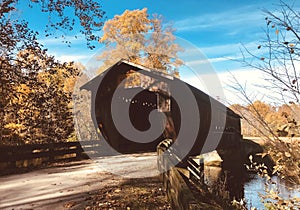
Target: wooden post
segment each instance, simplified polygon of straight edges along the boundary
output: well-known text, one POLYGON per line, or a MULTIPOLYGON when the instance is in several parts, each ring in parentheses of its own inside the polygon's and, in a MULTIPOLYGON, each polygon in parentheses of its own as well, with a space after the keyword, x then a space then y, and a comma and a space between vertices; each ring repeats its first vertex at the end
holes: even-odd
POLYGON ((53 162, 55 157, 54 145, 55 144, 51 143, 49 145, 49 155, 48 160, 49 162, 53 162))
POLYGON ((204 158, 201 156, 199 159, 199 165, 198 169, 199 171, 200 183, 202 183, 203 185, 204 181, 204 158))

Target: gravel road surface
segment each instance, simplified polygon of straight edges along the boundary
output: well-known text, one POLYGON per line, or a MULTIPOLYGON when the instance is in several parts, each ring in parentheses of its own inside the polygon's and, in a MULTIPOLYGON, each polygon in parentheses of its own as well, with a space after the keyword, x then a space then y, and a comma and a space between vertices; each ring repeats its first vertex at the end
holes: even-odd
POLYGON ((54 167, 45 169, 38 170, 23 174, 11 175, 0 177, 0 209, 63 209, 70 208, 66 205, 74 200, 83 202, 87 196, 94 193, 100 189, 106 188, 110 186, 117 186, 131 178, 138 178, 153 177, 158 175, 156 164, 156 153, 142 153, 140 154, 135 154, 106 157, 102 157, 92 160, 88 160, 59 164, 54 167))

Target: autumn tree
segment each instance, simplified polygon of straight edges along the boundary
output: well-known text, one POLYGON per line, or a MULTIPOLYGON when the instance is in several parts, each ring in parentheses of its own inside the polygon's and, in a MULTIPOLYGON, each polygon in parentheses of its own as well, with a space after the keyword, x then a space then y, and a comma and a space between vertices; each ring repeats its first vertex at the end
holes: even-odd
MULTIPOLYGON (((79 33, 83 34, 86 38, 87 44, 90 48, 94 48, 91 41, 98 40, 99 36, 95 31, 100 31, 103 24, 103 20, 104 12, 98 2, 93 0, 83 0, 79 1, 67 0, 63 1, 59 0, 27 0, 23 2, 26 6, 26 2, 29 8, 35 7, 38 8, 41 15, 44 14, 48 19, 47 23, 42 23, 41 26, 44 24, 45 28, 45 36, 59 36, 64 37, 71 31, 76 32, 75 28, 80 27, 79 33), (69 14, 73 11, 73 15, 69 14)), ((1 27, 0 34, 1 48, 8 52, 13 48, 18 46, 16 44, 23 43, 17 47, 20 48, 24 47, 24 45, 32 45, 35 41, 40 32, 37 32, 30 29, 26 20, 22 20, 19 15, 15 15, 23 8, 19 8, 20 4, 20 0, 6 0, 0 2, 0 23, 1 27)), ((66 43, 69 43, 69 40, 65 40, 66 43)))
POLYGON ((103 29, 104 33, 99 42, 105 44, 106 48, 104 52, 99 57, 99 59, 103 60, 104 64, 99 71, 101 72, 116 62, 121 59, 125 59, 135 63, 144 65, 164 72, 173 74, 177 72, 179 66, 182 65, 182 61, 178 57, 177 53, 182 50, 179 45, 175 44, 174 30, 171 25, 163 25, 163 20, 162 16, 154 15, 150 18, 146 8, 132 11, 127 10, 121 15, 117 15, 112 19, 105 22, 103 29))
MULTIPOLYGON (((300 59, 299 47, 300 41, 300 13, 293 4, 288 4, 281 0, 276 11, 264 10, 265 14, 266 27, 265 32, 265 40, 262 40, 257 46, 257 52, 252 52, 245 47, 243 51, 243 58, 242 63, 247 66, 262 72, 265 79, 264 83, 260 85, 261 92, 272 90, 272 94, 266 95, 268 101, 272 101, 277 106, 286 105, 287 111, 281 114, 298 134, 300 130, 299 123, 296 119, 297 113, 291 104, 299 108, 299 98, 300 94, 299 83, 299 78, 300 72, 298 67, 300 59)), ((257 124, 253 125, 257 131, 268 130, 267 134, 260 132, 262 139, 266 139, 267 154, 271 155, 276 164, 274 169, 274 173, 278 173, 281 177, 292 183, 300 183, 299 144, 291 138, 290 143, 280 138, 279 132, 273 132, 271 120, 264 119, 264 113, 260 112, 254 103, 256 95, 246 91, 245 87, 234 78, 236 86, 233 88, 240 93, 241 100, 254 111, 257 124)), ((246 120, 250 121, 252 120, 244 116, 246 120)))
MULTIPOLYGON (((88 48, 94 48, 92 41, 100 39, 95 32, 101 30, 104 13, 98 2, 91 0, 74 1, 70 0, 63 1, 57 0, 37 0, 31 1, 8 0, 0 2, 0 64, 1 68, 0 75, 0 133, 1 143, 13 144, 65 140, 73 129, 72 116, 70 106, 71 94, 70 90, 65 83, 70 82, 78 74, 78 70, 74 66, 67 63, 62 63, 58 61, 52 56, 48 55, 46 51, 38 41, 39 36, 64 37, 71 31, 77 32, 77 30, 86 37, 88 48), (27 7, 34 7, 47 16, 48 22, 40 24, 45 26, 43 34, 37 31, 30 29, 27 21, 22 19, 18 12, 20 9, 20 3, 29 5, 27 7), (70 12, 74 12, 74 16, 69 16, 70 12)), ((67 44, 70 44, 70 40, 64 39, 67 44)))
MULTIPOLYGON (((74 1, 70 0, 63 1, 57 0, 29 0, 21 3, 27 2, 28 7, 38 7, 40 12, 48 18, 48 23, 41 23, 41 27, 45 25, 44 36, 55 36, 56 37, 60 35, 63 37, 71 31, 77 32, 75 28, 86 37, 88 47, 93 48, 92 41, 100 39, 96 32, 100 30, 103 23, 103 17, 104 13, 98 2, 91 0, 74 1), (68 14, 73 11, 74 13, 73 17, 68 14)), ((22 19, 18 13, 20 4, 20 0, 7 0, 0 2, 0 63, 1 69, 0 76, 1 83, 3 88, 10 89, 10 83, 14 83, 20 80, 22 78, 18 78, 19 72, 16 72, 15 66, 20 64, 21 62, 17 60, 17 52, 24 50, 29 50, 33 53, 38 54, 46 52, 38 41, 38 37, 40 36, 40 32, 32 30, 28 27, 28 22, 22 19)), ((56 65, 55 59, 46 58, 49 60, 43 59, 47 62, 47 66, 56 65)), ((28 65, 25 70, 32 71, 30 65, 28 65)), ((70 44, 69 40, 64 39, 66 43, 70 44)), ((2 98, 1 103, 6 102, 2 98)))
POLYGON ((91 100, 91 92, 87 90, 82 89, 80 88, 90 80, 88 76, 84 74, 82 74, 76 81, 75 88, 74 86, 73 100, 74 104, 73 108, 75 123, 75 128, 76 136, 80 141, 93 140, 100 140, 99 135, 95 129, 95 126, 93 121, 91 118, 91 111, 92 107, 91 103, 86 103, 91 100))
POLYGON ((54 66, 49 67, 46 60, 51 58, 46 53, 41 53, 37 55, 28 50, 25 50, 18 53, 17 58, 20 63, 14 67, 19 69, 21 80, 15 84, 8 93, 9 101, 4 107, 4 116, 2 122, 4 123, 2 133, 2 144, 13 144, 38 143, 66 141, 74 129, 71 106, 72 100, 73 84, 78 74, 78 68, 71 63, 58 63, 54 66), (28 70, 28 65, 31 66, 32 71, 22 71, 23 67, 28 70), (33 69, 38 68, 38 71, 33 69))
MULTIPOLYGON (((299 12, 292 6, 280 0, 279 10, 275 12, 265 10, 266 18, 265 17, 266 25, 266 40, 261 42, 257 47, 258 48, 258 52, 254 54, 245 47, 244 54, 244 58, 242 62, 249 67, 260 70, 263 74, 265 78, 265 82, 261 85, 263 89, 272 90, 273 94, 267 96, 271 102, 272 101, 279 106, 286 104, 289 111, 286 112, 286 117, 289 121, 296 120, 295 118, 298 114, 290 105, 295 104, 296 106, 300 105, 299 96, 300 96, 299 79, 300 72, 298 68, 300 57, 299 49, 298 45, 300 44, 300 17, 299 12)), ((238 88, 243 97, 247 103, 252 103, 251 99, 243 89, 241 85, 238 88)), ((260 115, 262 113, 256 113, 260 115)))

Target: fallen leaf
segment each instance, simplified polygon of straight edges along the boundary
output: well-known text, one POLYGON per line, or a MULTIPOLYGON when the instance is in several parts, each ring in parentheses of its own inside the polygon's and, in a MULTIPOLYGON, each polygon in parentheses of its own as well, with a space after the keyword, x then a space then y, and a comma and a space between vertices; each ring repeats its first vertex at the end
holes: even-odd
POLYGON ((290 156, 292 155, 288 152, 285 152, 285 156, 288 158, 292 157, 290 156))
POLYGON ((116 189, 114 192, 118 193, 121 192, 121 189, 116 189))

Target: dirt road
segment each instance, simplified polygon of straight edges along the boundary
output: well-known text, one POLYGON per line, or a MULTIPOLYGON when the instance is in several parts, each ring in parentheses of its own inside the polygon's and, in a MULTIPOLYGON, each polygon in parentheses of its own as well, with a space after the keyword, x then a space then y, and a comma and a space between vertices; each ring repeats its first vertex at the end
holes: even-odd
POLYGON ((153 177, 158 175, 156 164, 156 153, 144 153, 142 154, 126 155, 98 158, 94 160, 86 160, 59 165, 53 168, 44 169, 31 172, 24 174, 12 175, 0 177, 0 209, 64 209, 69 208, 68 203, 75 200, 77 203, 85 200, 87 196, 93 194, 98 190, 110 186, 115 187, 121 184, 130 178, 138 178, 153 177))

